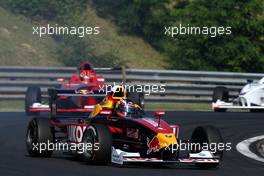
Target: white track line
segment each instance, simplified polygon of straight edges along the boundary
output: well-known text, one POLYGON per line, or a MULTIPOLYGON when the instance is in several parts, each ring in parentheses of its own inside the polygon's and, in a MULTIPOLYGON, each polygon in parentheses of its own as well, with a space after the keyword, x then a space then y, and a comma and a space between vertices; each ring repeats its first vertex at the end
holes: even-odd
POLYGON ((264 158, 262 158, 258 156, 252 152, 251 152, 249 148, 250 144, 252 144, 252 143, 257 141, 260 140, 264 139, 264 135, 260 135, 262 136, 258 136, 247 139, 237 144, 236 147, 237 151, 238 151, 242 154, 252 159, 259 161, 264 162, 264 158))

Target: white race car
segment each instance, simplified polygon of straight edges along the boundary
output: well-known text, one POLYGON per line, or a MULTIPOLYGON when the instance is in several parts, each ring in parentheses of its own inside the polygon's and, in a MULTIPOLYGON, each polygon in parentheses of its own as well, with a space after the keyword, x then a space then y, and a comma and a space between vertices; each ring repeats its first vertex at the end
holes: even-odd
POLYGON ((213 92, 212 103, 212 109, 216 112, 224 112, 228 109, 247 109, 251 111, 249 112, 264 112, 264 76, 263 78, 258 81, 259 82, 248 81, 248 85, 247 83, 242 89, 239 94, 237 98, 230 98, 228 88, 224 87, 216 87, 213 92))

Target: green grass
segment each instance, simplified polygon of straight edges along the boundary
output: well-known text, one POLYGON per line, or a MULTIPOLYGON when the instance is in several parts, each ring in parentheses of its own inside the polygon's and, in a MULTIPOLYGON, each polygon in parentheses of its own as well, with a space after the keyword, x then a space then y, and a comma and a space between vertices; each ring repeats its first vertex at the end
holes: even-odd
MULTIPOLYGON (((146 103, 145 108, 147 110, 182 110, 195 111, 200 110, 207 111, 211 110, 211 108, 210 104, 201 103, 197 104, 185 103, 146 103)), ((0 110, 4 111, 7 110, 9 111, 14 110, 24 110, 24 101, 22 100, 1 100, 0 103, 0 110)))
POLYGON ((20 100, 0 100, 0 111, 13 111, 20 110, 24 110, 24 101, 20 100))
MULTIPOLYGON (((60 23, 55 21, 33 21, 21 15, 14 14, 0 7, 0 65, 10 65, 33 66, 59 66, 64 65, 63 59, 59 54, 62 44, 55 41, 52 37, 48 36, 40 37, 32 34, 33 32, 32 26, 38 26, 49 23, 52 24, 60 23)), ((167 64, 164 56, 163 56, 142 39, 140 37, 130 36, 120 33, 120 29, 109 19, 105 19, 98 16, 95 9, 90 6, 88 6, 86 11, 80 15, 81 22, 82 26, 100 26, 100 35, 87 36, 84 38, 85 42, 85 47, 81 49, 89 54, 99 57, 110 56, 115 59, 114 62, 118 63, 122 63, 132 68, 155 68, 160 69, 165 68, 167 64)), ((101 65, 108 65, 107 61, 103 60, 101 65)), ((60 24, 63 26, 66 24, 60 24)))
POLYGON ((197 111, 201 110, 204 111, 210 111, 211 109, 211 104, 205 103, 195 103, 197 104, 189 103, 146 103, 145 108, 147 110, 180 110, 197 111))
POLYGON ((50 37, 45 37, 41 38, 35 35, 32 35, 33 32, 32 27, 36 25, 31 21, 23 16, 19 15, 15 15, 8 11, 0 7, 0 52, 0 65, 16 65, 39 66, 51 66, 49 65, 57 66, 62 64, 57 60, 59 56, 57 55, 58 44, 50 37))
POLYGON ((82 14, 83 24, 87 26, 100 26, 100 34, 87 37, 86 40, 88 46, 90 47, 87 49, 91 51, 93 55, 97 56, 110 54, 119 59, 121 63, 125 63, 127 65, 132 68, 154 68, 159 69, 166 68, 167 64, 164 56, 163 56, 142 39, 138 37, 121 34, 119 29, 115 23, 108 19, 102 18, 98 16, 95 9, 88 5, 86 12, 82 14))

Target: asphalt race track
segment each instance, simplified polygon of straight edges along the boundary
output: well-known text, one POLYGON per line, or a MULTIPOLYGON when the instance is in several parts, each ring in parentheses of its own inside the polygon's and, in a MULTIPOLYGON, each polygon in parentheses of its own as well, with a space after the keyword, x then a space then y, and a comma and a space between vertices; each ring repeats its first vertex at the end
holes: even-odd
POLYGON ((27 155, 25 144, 25 133, 28 120, 29 122, 29 118, 20 112, 13 113, 7 112, 9 113, 2 112, 0 115, 0 138, 1 142, 0 147, 0 176, 18 175, 34 175, 38 176, 45 175, 55 175, 66 176, 70 175, 77 176, 91 175, 89 176, 104 175, 129 176, 131 175, 136 176, 145 175, 154 176, 179 175, 183 176, 188 175, 194 176, 195 175, 204 176, 208 175, 217 176, 235 176, 239 175, 252 176, 263 175, 264 171, 264 163, 246 157, 236 151, 236 144, 241 141, 248 138, 264 134, 264 113, 238 113, 232 112, 224 113, 202 112, 168 112, 164 118, 169 122, 179 124, 181 127, 181 136, 187 139, 190 135, 194 127, 198 125, 214 125, 221 130, 225 142, 232 142, 232 150, 224 153, 224 159, 219 168, 210 170, 199 170, 192 166, 178 166, 168 167, 144 165, 132 165, 123 167, 119 167, 111 165, 107 166, 93 166, 76 160, 72 157, 66 155, 56 154, 51 158, 41 159, 43 158, 32 158, 27 155))

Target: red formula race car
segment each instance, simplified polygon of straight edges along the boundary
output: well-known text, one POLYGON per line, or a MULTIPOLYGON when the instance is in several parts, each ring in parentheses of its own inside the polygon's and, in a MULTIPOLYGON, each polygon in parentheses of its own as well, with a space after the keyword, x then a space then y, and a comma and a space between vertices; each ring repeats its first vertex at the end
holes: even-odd
MULTIPOLYGON (((58 78, 58 86, 56 86, 56 89, 69 93, 86 94, 92 94, 96 93, 97 94, 102 93, 100 94, 105 94, 104 89, 105 79, 101 76, 97 75, 89 62, 84 62, 86 63, 81 64, 78 69, 77 73, 73 74, 69 80, 65 80, 64 78, 58 78)), ((99 101, 101 101, 100 97, 89 96, 85 97, 65 97, 61 96, 58 104, 60 111, 64 112, 65 111, 70 112, 71 110, 78 111, 79 107, 81 112, 86 111, 91 111, 94 105, 99 101)), ((27 115, 37 115, 41 112, 50 112, 50 107, 48 103, 43 101, 42 100, 41 90, 40 87, 28 87, 25 98, 25 111, 27 115)), ((110 68, 103 68, 99 70, 109 71, 114 69, 110 68)))
POLYGON ((56 101, 61 95, 55 90, 50 90, 52 113, 50 118, 34 117, 29 123, 26 137, 27 150, 30 156, 39 157, 50 157, 54 151, 61 150, 63 145, 63 149, 67 148, 68 153, 83 159, 83 160, 93 164, 103 164, 112 163, 121 165, 131 163, 156 163, 177 164, 182 163, 193 164, 199 167, 206 168, 212 168, 218 166, 223 156, 223 151, 218 149, 213 149, 210 147, 196 147, 201 144, 211 146, 210 144, 219 144, 223 142, 220 132, 215 127, 209 126, 201 126, 194 129, 189 143, 193 143, 197 146, 191 149, 183 158, 179 146, 182 141, 178 138, 179 132, 179 126, 175 125, 170 125, 160 118, 164 115, 164 112, 156 112, 152 115, 146 115, 144 111, 132 100, 119 93, 115 95, 115 105, 113 109, 95 107, 94 111, 88 116, 81 117, 73 116, 59 116, 56 112, 56 101))

